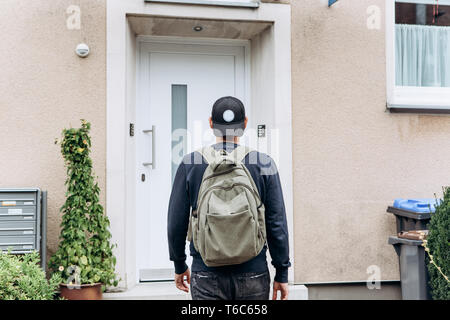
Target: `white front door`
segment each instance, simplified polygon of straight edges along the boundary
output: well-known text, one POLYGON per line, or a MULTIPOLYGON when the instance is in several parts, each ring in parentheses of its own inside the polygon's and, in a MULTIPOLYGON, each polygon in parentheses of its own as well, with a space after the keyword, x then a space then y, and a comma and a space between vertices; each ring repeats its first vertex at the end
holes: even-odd
MULTIPOLYGON (((214 45, 141 41, 137 66, 138 85, 135 132, 137 147, 136 153, 137 165, 137 206, 137 239, 137 272, 140 281, 171 280, 174 274, 173 265, 169 258, 167 235, 167 209, 174 176, 183 155, 215 141, 208 123, 214 101, 223 96, 231 95, 240 98, 244 103, 248 102, 246 88, 245 48, 245 45, 214 45)), ((190 260, 188 247, 185 247, 189 265, 190 260)))

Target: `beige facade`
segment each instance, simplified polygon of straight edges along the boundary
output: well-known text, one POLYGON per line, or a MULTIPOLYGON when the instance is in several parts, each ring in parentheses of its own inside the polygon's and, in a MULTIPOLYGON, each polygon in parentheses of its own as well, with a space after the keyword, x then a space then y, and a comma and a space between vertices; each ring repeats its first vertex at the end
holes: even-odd
POLYGON ((449 180, 448 169, 450 142, 447 138, 450 132, 450 119, 446 116, 409 114, 393 114, 386 111, 386 77, 384 0, 341 1, 327 10, 318 0, 292 1, 293 149, 294 181, 294 215, 296 274, 296 282, 360 281, 369 278, 366 269, 371 265, 380 266, 382 280, 395 280, 399 279, 396 255, 386 239, 395 232, 395 219, 385 210, 395 197, 434 197, 449 180), (381 10, 381 30, 368 30, 367 25, 367 7, 377 5, 381 10))
POLYGON ((7 0, 0 2, 0 23, 2 39, 0 48, 3 53, 0 57, 0 117, 2 124, 0 128, 1 143, 7 151, 0 153, 0 187, 39 187, 43 190, 48 190, 48 254, 55 252, 58 240, 60 219, 59 209, 65 201, 65 170, 59 146, 53 143, 55 139, 60 137, 63 128, 80 126, 80 119, 84 118, 92 123, 93 163, 101 191, 101 203, 105 205, 106 137, 106 0, 82 0, 75 3, 81 7, 81 30, 68 30, 67 19, 71 16, 65 12, 74 2, 69 0, 47 1, 7 0), (88 59, 81 59, 75 55, 75 46, 81 42, 88 42, 92 52, 88 59))
MULTIPOLYGON (((372 265, 380 266, 382 280, 399 280, 397 258, 387 241, 388 236, 395 233, 394 218, 385 210, 395 197, 432 197, 448 180, 447 168, 450 156, 449 146, 450 121, 447 116, 408 114, 392 114, 386 111, 386 36, 384 24, 384 0, 358 0, 340 1, 331 8, 316 0, 291 1, 292 87, 292 141, 295 283, 366 281, 368 277, 367 268, 372 265), (367 29, 367 9, 371 4, 381 7, 381 30, 367 29)), ((106 63, 107 59, 106 0, 46 1, 7 0, 0 2, 0 16, 2 37, 0 63, 1 68, 0 89, 0 138, 6 152, 0 153, 0 187, 22 187, 37 186, 49 192, 48 251, 53 254, 57 246, 60 217, 58 210, 64 202, 65 170, 58 145, 52 144, 64 127, 79 126, 79 119, 84 118, 92 123, 94 169, 98 177, 102 202, 106 205, 106 112, 107 104, 106 63), (81 7, 81 30, 69 30, 66 25, 69 15, 66 11, 72 3, 81 7), (92 53, 87 59, 79 59, 73 51, 79 42, 89 43, 92 53)))

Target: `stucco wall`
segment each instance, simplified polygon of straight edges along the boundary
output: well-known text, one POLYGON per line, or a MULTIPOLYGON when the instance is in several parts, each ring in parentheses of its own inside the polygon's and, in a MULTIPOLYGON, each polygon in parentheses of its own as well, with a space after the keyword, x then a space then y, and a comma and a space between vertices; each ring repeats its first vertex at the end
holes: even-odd
MULTIPOLYGON (((398 279, 397 259, 393 250, 387 243, 387 236, 395 233, 394 218, 384 210, 394 197, 430 197, 449 181, 448 165, 450 158, 450 120, 448 116, 410 115, 391 114, 386 112, 384 0, 357 0, 339 1, 330 9, 323 0, 292 0, 292 63, 294 198, 295 282, 359 281, 367 279, 366 268, 371 265, 380 265, 382 279, 398 279), (368 30, 366 26, 366 7, 376 4, 382 9, 381 30, 368 30)), ((58 145, 53 144, 63 127, 78 126, 80 117, 92 122, 94 168, 102 191, 101 202, 105 203, 106 128, 106 7, 105 0, 49 1, 3 0, 0 4, 0 24, 2 35, 0 62, 0 140, 5 152, 0 153, 0 187, 23 187, 36 186, 49 191, 48 245, 50 254, 56 249, 60 221, 59 208, 64 202, 65 170, 58 145), (66 29, 66 8, 73 3, 81 7, 81 30, 66 29), (86 59, 80 59, 73 53, 78 42, 87 42, 93 53, 86 59)))
POLYGON ((61 130, 65 127, 79 127, 81 117, 92 123, 92 157, 101 192, 101 204, 105 204, 106 124, 106 0, 60 0, 56 1, 2 0, 0 4, 0 27, 1 33, 0 54, 0 139, 3 151, 0 155, 0 187, 37 187, 48 191, 48 245, 49 253, 53 253, 56 248, 59 234, 60 217, 59 210, 65 199, 65 171, 59 145, 54 144, 55 138, 61 137, 61 130), (67 30, 66 21, 69 16, 65 10, 71 5, 78 5, 81 10, 81 30, 67 30), (91 55, 85 59, 80 59, 74 52, 76 45, 81 42, 85 42, 91 47, 91 55))
POLYGON ((328 9, 324 1, 304 0, 292 2, 293 146, 294 176, 295 282, 358 281, 368 279, 366 268, 372 264, 381 267, 381 279, 399 279, 397 258, 386 238, 395 233, 395 219, 385 210, 395 197, 431 197, 450 181, 449 165, 450 161, 450 117, 412 114, 391 114, 385 111, 386 99, 384 0, 340 1, 328 9), (377 5, 381 10, 381 30, 370 30, 366 27, 367 9, 371 5, 377 5))

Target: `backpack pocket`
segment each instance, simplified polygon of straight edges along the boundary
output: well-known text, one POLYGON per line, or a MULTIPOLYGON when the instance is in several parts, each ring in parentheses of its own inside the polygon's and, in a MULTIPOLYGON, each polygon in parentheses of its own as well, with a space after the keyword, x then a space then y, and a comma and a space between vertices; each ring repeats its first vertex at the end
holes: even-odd
POLYGON ((208 213, 206 216, 206 222, 204 232, 204 253, 202 257, 206 266, 217 266, 239 264, 249 260, 257 255, 257 246, 259 230, 258 226, 248 208, 240 212, 222 215, 220 214, 208 213))

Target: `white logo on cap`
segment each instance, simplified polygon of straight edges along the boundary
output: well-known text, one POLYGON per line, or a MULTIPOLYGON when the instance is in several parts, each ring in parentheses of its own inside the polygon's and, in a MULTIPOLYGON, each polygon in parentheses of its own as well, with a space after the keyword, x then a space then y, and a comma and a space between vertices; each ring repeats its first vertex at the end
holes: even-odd
POLYGON ((223 115, 223 119, 227 122, 229 122, 233 121, 235 116, 233 111, 228 109, 229 110, 224 111, 223 115))

